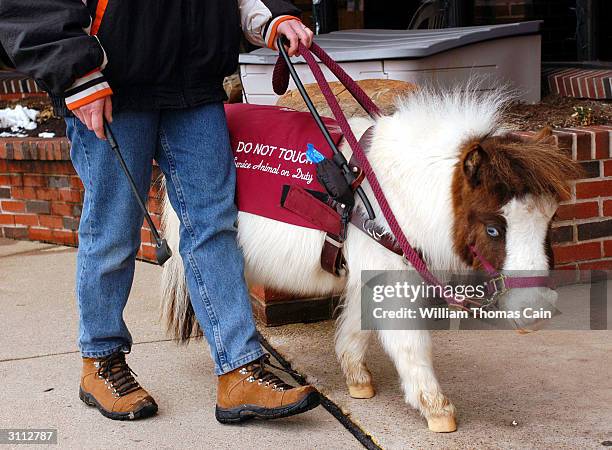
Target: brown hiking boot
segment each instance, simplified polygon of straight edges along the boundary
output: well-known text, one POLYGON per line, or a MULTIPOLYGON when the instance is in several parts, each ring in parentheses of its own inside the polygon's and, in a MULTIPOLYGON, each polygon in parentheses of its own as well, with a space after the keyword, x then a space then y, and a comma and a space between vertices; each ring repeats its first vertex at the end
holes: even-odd
POLYGON ((83 358, 83 367, 79 392, 79 398, 89 406, 94 406, 105 416, 114 420, 131 420, 149 417, 157 413, 158 407, 154 400, 138 383, 134 377, 135 373, 128 366, 123 352, 117 352, 105 358, 83 358))
POLYGON ((216 415, 217 420, 222 423, 238 423, 252 418, 271 419, 286 417, 305 412, 319 405, 320 401, 320 395, 313 386, 292 387, 266 369, 267 365, 291 374, 291 371, 269 364, 269 355, 264 355, 260 359, 218 377, 218 385, 216 415))

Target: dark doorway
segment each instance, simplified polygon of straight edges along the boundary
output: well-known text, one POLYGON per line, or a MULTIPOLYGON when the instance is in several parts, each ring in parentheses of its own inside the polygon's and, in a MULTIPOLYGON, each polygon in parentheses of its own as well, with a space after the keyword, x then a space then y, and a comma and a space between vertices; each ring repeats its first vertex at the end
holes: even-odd
POLYGON ((374 29, 407 29, 413 15, 421 4, 421 0, 389 0, 385 1, 375 0, 365 0, 364 9, 364 24, 365 28, 374 29))
MULTIPOLYGON (((575 62, 580 61, 586 64, 601 65, 600 62, 612 62, 612 28, 609 23, 612 16, 612 0, 443 0, 448 10, 448 26, 488 25, 529 20, 542 20, 542 57, 544 62, 575 62)), ((423 0, 316 0, 321 32, 328 32, 340 29, 352 28, 385 29, 407 29, 413 16, 423 0), (360 17, 362 21, 346 20, 349 3, 362 5, 362 16, 359 10, 353 14, 360 17)), ((307 23, 312 18, 313 0, 294 0, 304 11, 303 17, 307 23)))
POLYGON ((597 25, 597 33, 595 37, 597 53, 597 59, 601 61, 612 61, 612 26, 610 26, 610 20, 612 20, 612 2, 609 0, 599 0, 599 10, 596 17, 597 25))
POLYGON ((610 45, 612 44, 609 22, 612 12, 612 6, 609 0, 575 0, 576 6, 576 23, 577 59, 580 61, 612 61, 610 45))

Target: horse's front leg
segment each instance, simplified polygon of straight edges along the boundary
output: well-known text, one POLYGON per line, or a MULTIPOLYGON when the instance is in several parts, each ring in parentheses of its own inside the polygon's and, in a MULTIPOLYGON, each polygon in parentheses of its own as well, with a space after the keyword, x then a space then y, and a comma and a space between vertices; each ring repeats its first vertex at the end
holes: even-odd
POLYGON ((340 362, 350 396, 354 398, 366 399, 375 396, 375 391, 372 381, 372 376, 365 363, 365 355, 372 332, 361 329, 361 319, 360 290, 359 285, 352 280, 348 283, 345 293, 344 306, 338 320, 335 345, 337 357, 340 362))
POLYGON ((406 402, 421 412, 426 419, 430 430, 436 432, 451 432, 456 430, 455 413, 455 407, 451 402, 442 392, 433 369, 432 359, 431 338, 428 331, 418 330, 383 330, 378 332, 383 346, 393 361, 399 374, 406 402))

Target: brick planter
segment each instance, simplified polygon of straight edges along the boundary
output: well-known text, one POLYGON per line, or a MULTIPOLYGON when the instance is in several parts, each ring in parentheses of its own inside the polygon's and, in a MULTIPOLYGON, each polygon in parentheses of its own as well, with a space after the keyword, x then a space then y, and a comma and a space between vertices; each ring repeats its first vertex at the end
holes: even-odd
POLYGON ((586 173, 585 178, 574 183, 572 187, 572 198, 560 206, 553 226, 555 259, 558 268, 585 270, 601 269, 612 270, 612 126, 595 126, 586 128, 576 128, 555 130, 555 135, 561 148, 571 151, 573 159, 580 162, 586 173))
MULTIPOLYGON (((69 142, 65 139, 9 138, 0 140, 0 235, 7 238, 39 241, 72 246, 78 245, 77 231, 83 196, 83 187, 69 159, 69 142)), ((569 270, 612 269, 612 126, 564 129, 555 130, 554 134, 559 145, 585 168, 585 178, 574 182, 572 189, 572 198, 560 206, 553 227, 554 251, 557 267, 569 270)), ((275 324, 322 319, 330 317, 337 299, 295 299, 272 292, 260 286, 254 286, 251 291, 256 315, 268 324, 275 324)), ((149 199, 149 209, 157 226, 160 221, 160 195, 158 187, 159 168, 155 166, 149 199)), ((150 230, 145 223, 142 229, 142 243, 138 256, 143 260, 154 261, 154 247, 150 230)), ((516 133, 524 138, 534 133, 516 133)))
MULTIPOLYGON (((78 246, 78 225, 81 212, 84 191, 83 186, 74 169, 70 160, 68 139, 62 138, 44 139, 32 138, 5 138, 0 140, 0 236, 15 239, 31 240, 71 246, 78 246)), ((138 257, 153 262, 155 258, 154 242, 149 228, 144 224, 142 231, 142 243, 138 257)), ((161 209, 157 184, 153 182, 149 198, 149 209, 155 223, 159 226, 161 209)), ((154 166, 153 181, 159 178, 159 168, 154 166)))
POLYGON ((0 70, 0 100, 12 100, 35 97, 46 98, 47 94, 39 88, 35 81, 23 75, 18 74, 13 71, 0 70))
POLYGON ((578 68, 555 70, 547 75, 547 80, 549 91, 562 96, 578 98, 584 98, 600 100, 603 99, 608 100, 612 100, 612 70, 590 70, 578 68))

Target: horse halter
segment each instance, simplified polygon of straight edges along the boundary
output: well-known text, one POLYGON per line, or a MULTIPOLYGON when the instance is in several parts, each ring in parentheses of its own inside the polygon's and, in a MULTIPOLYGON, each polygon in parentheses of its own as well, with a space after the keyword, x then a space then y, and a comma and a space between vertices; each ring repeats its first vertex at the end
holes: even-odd
POLYGON ((479 262, 484 270, 491 278, 486 284, 489 297, 480 307, 486 307, 495 306, 500 296, 512 289, 545 287, 548 288, 553 288, 552 279, 548 276, 526 276, 522 277, 516 276, 510 276, 499 272, 495 268, 477 249, 474 245, 469 245, 470 251, 479 262))
MULTIPOLYGON (((544 287, 554 289, 554 284, 549 276, 512 276, 501 273, 479 252, 475 246, 470 245, 469 248, 471 252, 480 263, 483 269, 490 278, 485 283, 488 298, 482 299, 466 298, 463 302, 456 300, 457 303, 449 305, 461 309, 469 309, 463 304, 467 304, 472 307, 484 309, 495 308, 500 297, 511 289, 531 288, 544 287)), ((405 264, 410 266, 410 262, 405 256, 402 250, 391 233, 386 232, 382 227, 378 226, 358 212, 357 211, 351 219, 352 224, 370 238, 388 250, 402 257, 405 264)), ((421 258, 423 258, 422 252, 415 248, 421 258)))

